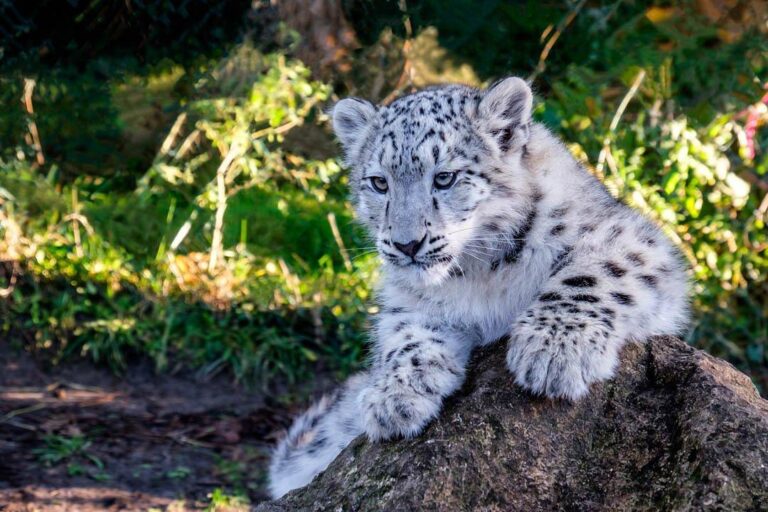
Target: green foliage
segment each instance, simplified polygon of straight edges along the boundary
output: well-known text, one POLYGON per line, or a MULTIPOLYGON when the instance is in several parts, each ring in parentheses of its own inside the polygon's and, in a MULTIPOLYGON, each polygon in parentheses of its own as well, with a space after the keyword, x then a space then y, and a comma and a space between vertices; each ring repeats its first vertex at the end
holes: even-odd
POLYGON ((249 510, 249 506, 250 502, 246 495, 238 494, 230 494, 219 488, 217 488, 209 495, 210 501, 208 505, 204 510, 207 512, 244 511, 249 510))
POLYGON ((69 437, 53 435, 49 435, 44 438, 45 446, 35 450, 34 453, 42 463, 48 466, 54 465, 77 455, 84 454, 89 447, 91 443, 82 436, 75 436, 69 437))
MULTIPOLYGON (((245 44, 223 60, 210 62, 205 69, 170 73, 194 73, 195 87, 178 102, 178 118, 149 169, 129 192, 104 177, 87 173, 68 181, 53 173, 44 176, 28 162, 28 146, 10 154, 0 176, 8 253, 14 253, 23 272, 10 297, 0 304, 7 322, 1 327, 8 333, 23 333, 34 338, 33 347, 50 352, 56 360, 76 353, 122 369, 129 354, 150 354, 160 370, 184 360, 204 372, 232 371, 238 379, 266 382, 275 374, 295 379, 321 359, 346 372, 360 361, 370 282, 375 271, 373 258, 344 258, 337 243, 359 242, 344 196, 344 178, 335 160, 315 160, 283 149, 283 134, 315 116, 318 104, 328 97, 328 87, 310 80, 307 68, 278 54, 263 55, 245 44), (334 239, 331 223, 336 223, 342 239, 334 239), (223 211, 222 224, 217 227, 216 213, 223 211), (217 244, 218 260, 210 263, 217 244)), ((137 80, 130 77, 109 86, 123 102, 126 88, 137 80)), ((149 86, 166 83, 167 69, 141 81, 149 86)))
POLYGON ((99 458, 88 451, 92 443, 81 435, 66 436, 60 435, 46 435, 43 439, 44 446, 33 450, 33 454, 37 456, 38 460, 46 466, 50 467, 67 461, 67 473, 71 476, 85 475, 97 481, 105 481, 111 478, 109 474, 104 471, 104 464, 99 458))
POLYGON ((168 478, 177 480, 180 479, 185 479, 189 477, 192 473, 191 469, 185 466, 177 466, 177 467, 167 472, 166 475, 168 478))
MULTIPOLYGON (((354 226, 343 173, 323 121, 322 107, 332 98, 331 86, 313 80, 306 65, 288 56, 296 49, 291 36, 283 46, 263 53, 248 43, 216 50, 225 57, 187 56, 141 64, 119 56, 92 59, 78 67, 14 67, 0 76, 0 158, 1 284, 10 294, 0 301, 1 334, 26 341, 26 346, 59 359, 79 354, 120 369, 131 355, 149 355, 161 371, 185 364, 209 374, 226 371, 245 381, 267 383, 277 375, 299 380, 319 365, 348 373, 363 360, 366 315, 375 309, 369 298, 377 267, 364 236, 354 226), (35 78, 33 115, 21 106, 25 78, 35 78), (32 123, 40 133, 45 164, 29 135, 32 123)), ((533 72, 544 44, 558 28, 563 28, 534 84, 544 99, 535 114, 570 143, 571 150, 605 180, 612 192, 655 219, 683 249, 693 269, 695 321, 689 341, 751 371, 759 385, 768 383, 767 256, 765 181, 768 168, 765 104, 762 100, 768 44, 756 25, 728 31, 702 16, 696 3, 683 1, 661 6, 648 2, 484 2, 471 6, 475 15, 468 20, 466 0, 407 2, 404 14, 394 2, 347 2, 347 12, 370 55, 390 55, 396 36, 378 54, 375 48, 382 28, 405 36, 404 19, 410 20, 414 35, 435 26, 441 44, 485 78, 533 72)))

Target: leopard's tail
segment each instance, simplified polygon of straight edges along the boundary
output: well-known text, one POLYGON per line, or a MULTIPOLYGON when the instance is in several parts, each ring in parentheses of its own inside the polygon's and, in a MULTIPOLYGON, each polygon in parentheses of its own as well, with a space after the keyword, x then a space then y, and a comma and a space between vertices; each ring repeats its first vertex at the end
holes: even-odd
POLYGON ((273 453, 269 471, 269 490, 274 500, 292 490, 306 485, 319 473, 324 470, 353 439, 362 433, 357 398, 367 379, 366 373, 353 376, 335 393, 323 397, 295 420, 287 434, 279 443, 273 453))

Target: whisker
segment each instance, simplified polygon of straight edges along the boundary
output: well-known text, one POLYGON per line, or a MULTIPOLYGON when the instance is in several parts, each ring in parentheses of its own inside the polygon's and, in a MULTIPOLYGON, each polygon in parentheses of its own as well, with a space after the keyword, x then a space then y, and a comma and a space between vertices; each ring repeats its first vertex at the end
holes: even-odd
POLYGON ((476 226, 474 226, 470 227, 464 228, 449 232, 445 234, 446 236, 454 234, 460 232, 472 229, 476 229, 476 226))
POLYGON ((463 252, 463 254, 467 254, 468 256, 472 257, 478 261, 482 263, 486 263, 486 261, 482 259, 475 254, 470 250, 467 250, 463 252))
POLYGON ((493 257, 489 254, 481 254, 474 252, 468 251, 466 251, 462 254, 466 254, 479 260, 479 261, 486 262, 493 257))
POLYGON ((516 240, 514 241, 524 240, 524 238, 515 238, 503 233, 499 233, 499 234, 491 236, 483 237, 473 237, 466 240, 469 241, 474 241, 493 240, 497 240, 502 239, 510 241, 516 240))
POLYGON ((378 252, 377 250, 373 250, 371 251, 370 251, 355 255, 350 259, 353 261, 354 261, 360 258, 368 255, 373 254, 378 252))
POLYGON ((487 246, 475 245, 468 244, 463 247, 475 250, 477 252, 489 255, 490 254, 497 251, 494 250, 496 249, 485 247, 487 246))

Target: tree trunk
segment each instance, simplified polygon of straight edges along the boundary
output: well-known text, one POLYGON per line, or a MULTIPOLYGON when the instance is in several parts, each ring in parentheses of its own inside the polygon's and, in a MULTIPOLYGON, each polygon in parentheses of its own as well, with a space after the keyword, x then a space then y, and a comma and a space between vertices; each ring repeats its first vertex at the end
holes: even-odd
POLYGON ((307 487, 291 492, 279 501, 261 504, 256 511, 319 510, 522 510, 768 510, 768 402, 760 398, 750 379, 727 363, 692 348, 673 338, 656 338, 643 345, 633 344, 623 349, 622 362, 615 380, 593 387, 590 396, 575 404, 534 397, 517 387, 504 365, 505 344, 499 343, 479 351, 471 364, 465 387, 447 401, 439 418, 416 439, 371 444, 362 436, 345 449, 334 462, 307 487))

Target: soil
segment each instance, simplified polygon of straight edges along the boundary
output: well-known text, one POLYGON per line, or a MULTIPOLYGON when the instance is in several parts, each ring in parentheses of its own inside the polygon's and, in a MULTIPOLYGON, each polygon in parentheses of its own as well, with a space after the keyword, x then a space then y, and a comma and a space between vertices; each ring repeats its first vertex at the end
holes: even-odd
POLYGON ((288 393, 274 394, 248 390, 224 376, 202 381, 193 374, 157 375, 149 363, 134 364, 121 376, 83 361, 53 368, 0 340, 0 512, 40 511, 164 510, 203 510, 210 502, 210 494, 217 488, 228 494, 246 494, 253 504, 266 499, 265 482, 270 448, 305 400, 290 399, 288 393), (67 442, 69 449, 59 446, 67 442))

